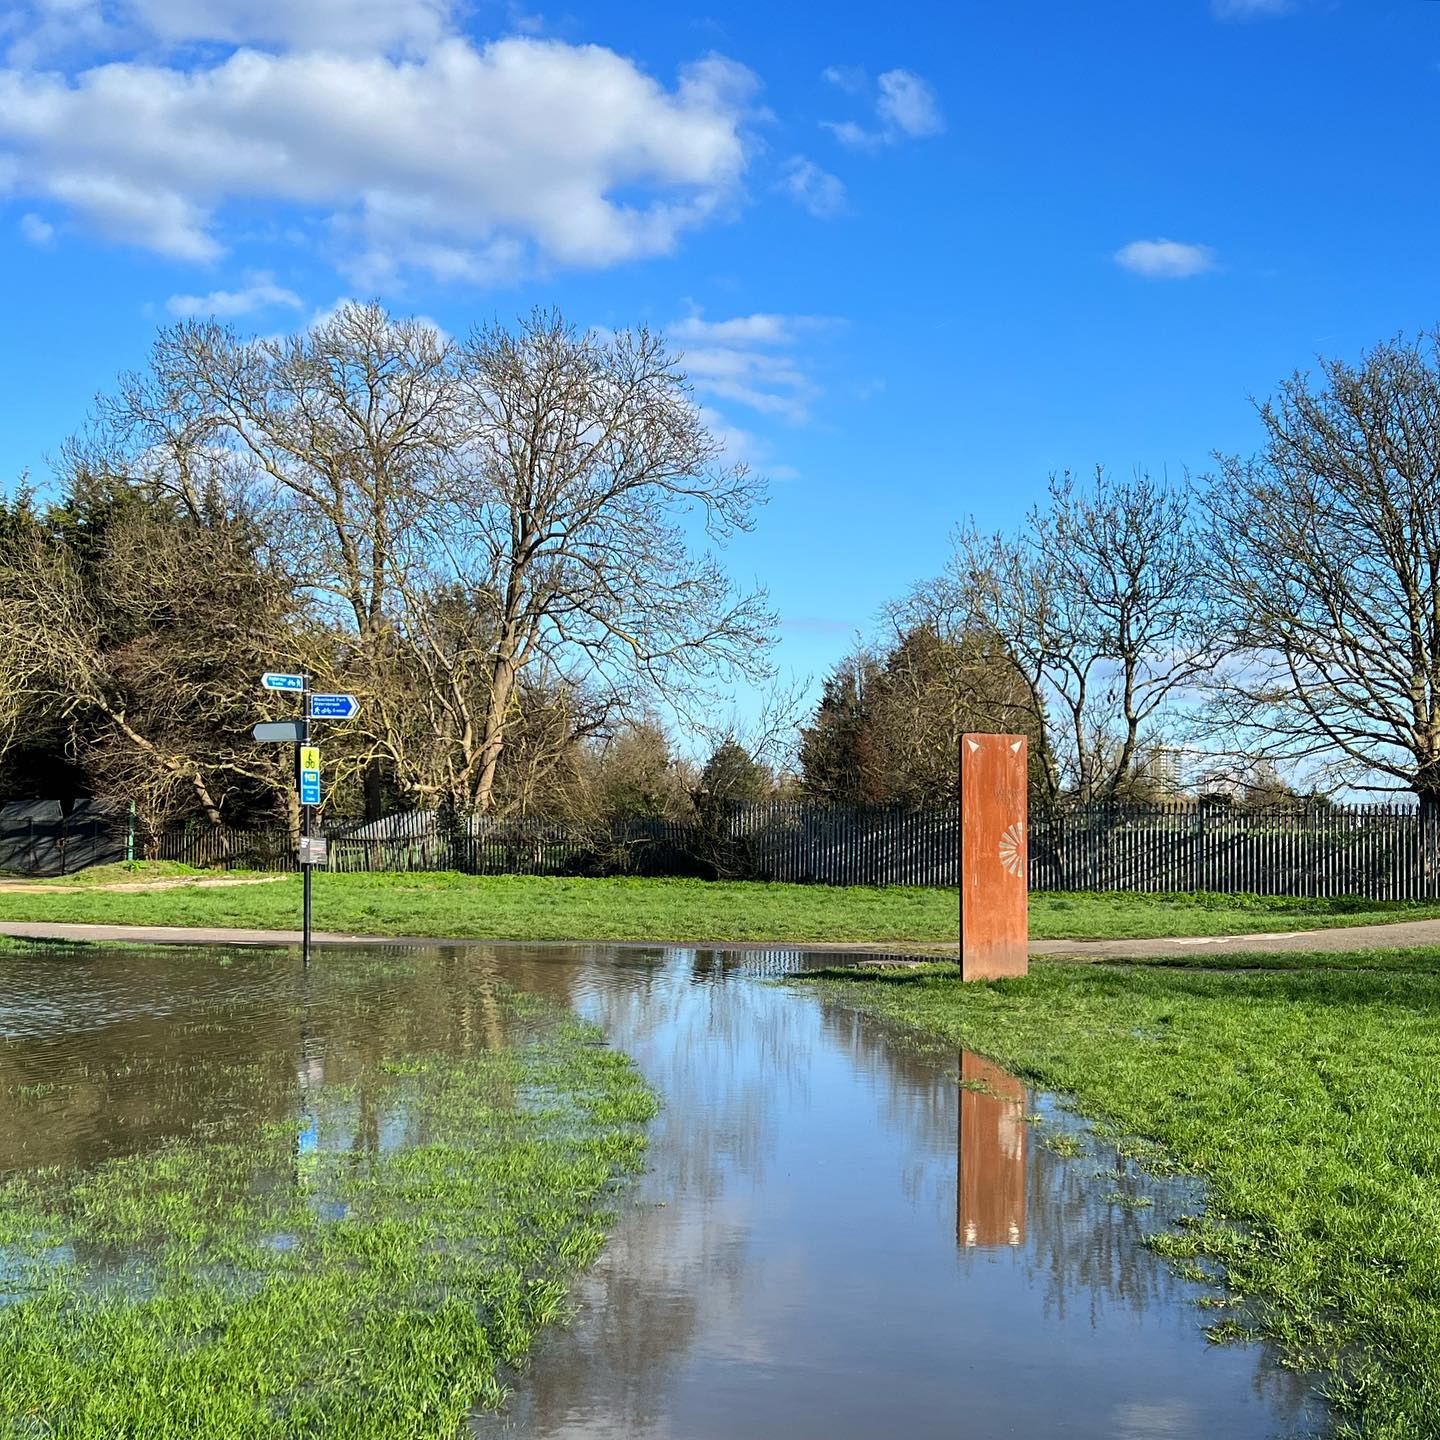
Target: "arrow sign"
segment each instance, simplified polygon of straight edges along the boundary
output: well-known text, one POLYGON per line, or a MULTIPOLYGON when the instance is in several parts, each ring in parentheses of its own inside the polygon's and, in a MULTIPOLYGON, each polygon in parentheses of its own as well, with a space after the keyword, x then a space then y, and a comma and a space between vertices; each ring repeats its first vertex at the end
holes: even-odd
POLYGON ((268 690, 303 692, 305 688, 305 677, 301 675, 268 672, 261 676, 261 685, 268 690))
POLYGON ((253 739, 260 742, 299 743, 304 739, 304 722, 303 721, 263 722, 256 725, 252 731, 253 739))
POLYGON ((310 698, 309 711, 310 717, 316 719, 351 719, 358 713, 359 705, 355 697, 348 694, 312 694, 310 698))

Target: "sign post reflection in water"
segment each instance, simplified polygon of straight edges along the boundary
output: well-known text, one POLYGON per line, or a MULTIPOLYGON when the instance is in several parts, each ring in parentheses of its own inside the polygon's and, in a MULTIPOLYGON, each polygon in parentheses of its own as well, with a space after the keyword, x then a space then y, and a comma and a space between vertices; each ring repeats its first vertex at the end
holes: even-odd
POLYGON ((960 963, 963 980, 1024 976, 1028 970, 1028 749, 1025 735, 966 734, 960 740, 960 963))
POLYGON ((962 1051, 959 1114, 957 1194, 957 1244, 963 1248, 1019 1246, 1025 1242, 1026 1225, 1028 1125, 1025 1120, 1026 1091, 1022 1083, 985 1059, 962 1051), (972 1086, 983 1083, 984 1091, 972 1086))

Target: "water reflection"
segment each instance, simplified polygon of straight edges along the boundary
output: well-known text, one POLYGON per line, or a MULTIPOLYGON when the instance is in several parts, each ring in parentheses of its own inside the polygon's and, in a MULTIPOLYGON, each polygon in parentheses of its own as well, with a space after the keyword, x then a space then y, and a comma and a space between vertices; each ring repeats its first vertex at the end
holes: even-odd
POLYGON ((965 1248, 1023 1245, 1025 1238, 1029 1126, 1026 1120, 1027 1087, 994 1064, 970 1052, 961 1052, 957 1158, 957 1242, 965 1248))
POLYGON ((86 1167, 194 1130, 223 1134, 229 1116, 300 1120, 291 1183, 315 1206, 328 1203, 313 1174, 326 1155, 365 1157, 414 1142, 406 1111, 354 1082, 380 1054, 438 1049, 458 1054, 499 1044, 510 1021, 494 1001, 499 980, 576 1008, 634 1056, 666 1102, 653 1127, 648 1171, 624 1205, 607 1250, 578 1286, 575 1326, 548 1334, 504 1414, 474 1417, 473 1434, 680 1440, 726 1437, 1014 1436, 1261 1437, 1308 1433, 1321 1423, 1307 1380, 1276 1368, 1261 1348, 1210 1348, 1193 1304, 1199 1289, 1173 1275, 1140 1241, 1199 1203, 1193 1186, 1137 1174, 1093 1136, 1082 1159, 1061 1160, 1040 1139, 1074 1121, 978 1056, 934 1055, 812 991, 768 983, 768 977, 818 962, 801 954, 566 947, 439 946, 421 951, 320 952, 306 977, 288 956, 240 955, 231 966, 176 951, 6 958, 0 971, 0 1168, 86 1167), (1152 1204, 1115 1206, 1114 1191, 1152 1204))

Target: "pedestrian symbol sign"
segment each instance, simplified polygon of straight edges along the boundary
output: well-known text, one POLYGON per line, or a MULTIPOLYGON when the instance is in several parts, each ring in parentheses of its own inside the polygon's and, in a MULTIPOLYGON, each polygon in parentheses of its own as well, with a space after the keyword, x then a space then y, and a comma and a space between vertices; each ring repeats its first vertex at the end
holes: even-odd
POLYGON ((351 719, 358 713, 359 705, 355 697, 348 694, 312 694, 309 698, 309 716, 313 719, 351 719))

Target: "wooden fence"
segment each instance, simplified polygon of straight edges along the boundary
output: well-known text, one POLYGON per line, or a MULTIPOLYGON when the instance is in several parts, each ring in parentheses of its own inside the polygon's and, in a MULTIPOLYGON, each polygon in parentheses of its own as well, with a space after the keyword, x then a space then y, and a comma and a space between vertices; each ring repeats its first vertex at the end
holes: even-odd
MULTIPOLYGON (((596 825, 476 817, 449 825, 422 811, 373 822, 328 825, 330 868, 337 871, 459 871, 477 874, 592 875, 677 875, 851 885, 952 886, 957 883, 958 821, 954 809, 917 810, 777 802, 737 808, 699 821, 636 820, 596 825)), ((1094 806, 1031 814, 1030 883, 1033 890, 1215 891, 1383 899, 1440 899, 1440 821, 1402 806, 1319 806, 1302 809, 1241 811, 1211 805, 1177 804, 1162 806, 1094 806)), ((294 870, 292 840, 284 828, 233 830, 202 826, 167 831, 144 841, 141 854, 199 865, 294 870)), ((115 847, 92 835, 94 854, 112 855, 115 847)))

